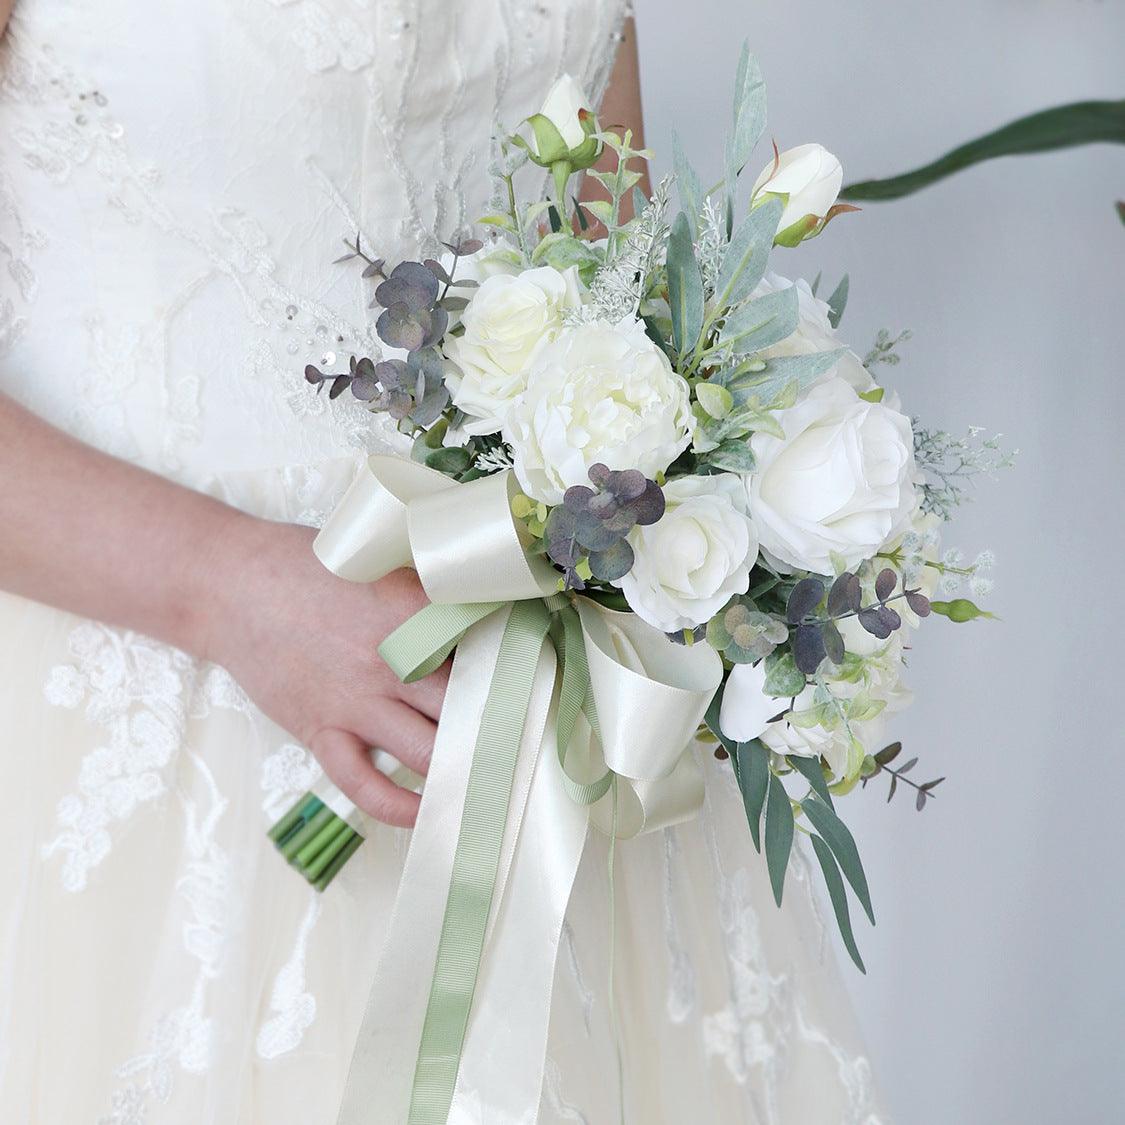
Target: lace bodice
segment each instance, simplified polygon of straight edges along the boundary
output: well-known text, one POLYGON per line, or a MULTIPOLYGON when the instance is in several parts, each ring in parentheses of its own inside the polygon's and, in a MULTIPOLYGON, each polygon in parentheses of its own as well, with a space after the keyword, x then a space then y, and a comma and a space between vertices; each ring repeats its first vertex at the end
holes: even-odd
POLYGON ((358 231, 389 260, 428 249, 467 225, 487 203, 489 138, 495 118, 510 126, 535 109, 556 75, 570 70, 598 97, 607 78, 623 14, 623 0, 266 0, 75 4, 57 0, 18 0, 0 59, 0 387, 84 440, 192 484, 240 471, 315 463, 379 441, 379 429, 361 406, 314 397, 301 376, 306 363, 344 363, 352 351, 379 354, 369 309, 370 289, 354 269, 331 264, 343 239, 358 231))

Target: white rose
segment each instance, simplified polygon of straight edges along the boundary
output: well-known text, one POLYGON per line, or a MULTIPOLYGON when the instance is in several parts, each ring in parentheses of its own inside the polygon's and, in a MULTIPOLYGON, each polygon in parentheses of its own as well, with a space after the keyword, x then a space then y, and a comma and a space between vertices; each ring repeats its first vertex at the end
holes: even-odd
MULTIPOLYGON (((791 335, 760 352, 762 358, 801 355, 835 350, 843 346, 828 318, 829 306, 814 296, 807 282, 802 279, 793 282, 777 274, 768 273, 752 293, 756 297, 784 289, 795 284, 798 298, 798 327, 791 335)), ((825 381, 834 375, 842 376, 857 392, 868 392, 877 385, 857 354, 847 349, 838 361, 819 381, 825 381)), ((890 395, 885 395, 883 401, 891 406, 890 395)))
MULTIPOLYGON (((843 725, 831 731, 819 726, 799 727, 778 716, 781 712, 809 710, 816 702, 816 686, 808 684, 792 702, 768 695, 765 690, 765 660, 756 665, 738 664, 732 669, 725 688, 719 719, 720 728, 724 736, 743 743, 758 738, 770 750, 779 755, 825 758, 836 777, 843 777, 847 772, 850 749, 849 735, 843 725)), ((852 722, 852 730, 866 746, 876 739, 878 719, 852 722)), ((857 689, 853 685, 833 685, 851 687, 853 695, 857 689)))
POLYGON ((785 205, 777 228, 779 233, 810 215, 823 219, 836 201, 842 186, 843 172, 839 159, 816 143, 803 145, 787 150, 763 169, 753 188, 752 199, 773 195, 782 197, 785 205))
MULTIPOLYGON (((824 756, 834 776, 841 779, 847 772, 850 746, 849 734, 842 724, 836 729, 830 731, 821 726, 797 727, 783 718, 768 725, 759 737, 764 745, 776 754, 818 758, 824 756)), ((795 699, 790 707, 790 711, 799 712, 811 708, 815 703, 816 686, 808 685, 795 699)), ((856 722, 851 724, 853 732, 863 741, 861 735, 868 723, 856 722)), ((773 714, 777 714, 779 700, 772 699, 775 709, 773 714)))
POLYGON ((883 404, 864 402, 844 379, 837 377, 812 388, 801 401, 775 415, 786 436, 784 440, 758 431, 751 442, 758 468, 746 477, 751 513, 764 551, 782 571, 805 570, 828 576, 834 572, 834 555, 849 569, 875 555, 882 546, 903 533, 917 507, 912 429, 909 418, 883 404))
POLYGON ((769 720, 780 713, 786 706, 786 702, 766 694, 764 686, 766 673, 765 661, 761 660, 756 664, 739 663, 734 665, 727 681, 720 709, 719 726, 725 736, 737 742, 748 742, 761 736, 769 724, 769 720))
POLYGON ((687 447, 692 433, 687 383, 674 372, 665 354, 646 336, 641 322, 624 321, 617 325, 596 322, 573 325, 534 353, 525 391, 509 412, 503 431, 513 450, 516 475, 527 495, 549 504, 558 504, 569 486, 589 483, 588 468, 601 461, 611 469, 637 469, 650 479, 663 470, 687 447))
POLYGON ((586 139, 579 117, 580 110, 590 110, 590 102, 582 88, 570 74, 564 74, 554 84, 549 91, 539 112, 555 126, 568 148, 573 149, 581 145, 586 139))
POLYGON ((750 570, 757 556, 757 535, 747 513, 746 490, 738 477, 731 474, 678 477, 664 486, 665 515, 653 525, 635 527, 628 537, 635 554, 633 568, 615 584, 621 588, 631 608, 642 619, 663 632, 672 632, 707 622, 735 594, 748 590, 750 570))
POLYGON ((564 312, 580 304, 578 275, 574 267, 560 272, 551 267, 540 267, 515 276, 501 273, 487 277, 475 292, 461 316, 464 334, 446 339, 445 352, 457 369, 446 374, 454 404, 474 420, 464 426, 466 433, 479 434, 497 432, 514 399, 524 391, 530 358, 537 347, 554 337, 562 327, 564 312))

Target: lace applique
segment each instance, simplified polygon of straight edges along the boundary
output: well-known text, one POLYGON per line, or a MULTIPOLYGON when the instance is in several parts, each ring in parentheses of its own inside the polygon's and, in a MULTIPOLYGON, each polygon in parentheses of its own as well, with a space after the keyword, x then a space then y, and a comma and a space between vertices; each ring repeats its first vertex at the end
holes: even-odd
POLYGON ((841 1125, 883 1125, 883 1121, 876 1111, 873 1076, 869 1060, 864 1055, 855 1055, 833 1042, 823 1030, 807 1023, 799 1005, 796 1010, 797 1031, 805 1041, 822 1047, 835 1059, 840 1086, 847 1098, 847 1107, 841 1125))
POLYGON ((306 0, 300 7, 300 22, 291 33, 292 40, 303 52, 306 66, 311 73, 323 72, 339 66, 348 71, 358 71, 368 66, 374 59, 375 47, 373 38, 367 28, 350 16, 334 14, 314 0, 306 0))
POLYGON ((263 759, 261 770, 261 787, 264 792, 262 807, 271 824, 280 818, 292 805, 298 796, 310 789, 321 774, 321 769, 310 752, 295 743, 286 743, 263 759))
POLYGON ((690 1016, 696 1005, 695 973, 692 963, 681 942, 674 904, 674 862, 680 853, 679 844, 674 828, 669 827, 663 832, 664 892, 663 898, 665 935, 669 961, 669 977, 666 1010, 672 1023, 682 1023, 690 1016))
POLYGON ((306 990, 305 967, 309 939, 320 912, 320 896, 314 891, 299 926, 292 954, 275 976, 270 1001, 273 1016, 260 1026, 256 1040, 256 1050, 259 1057, 266 1060, 274 1059, 300 1046, 305 1031, 315 1019, 317 1008, 315 997, 306 990))
POLYGON ((55 810, 59 833, 43 846, 44 859, 60 853, 64 856, 61 875, 63 888, 76 893, 86 887, 89 871, 110 853, 112 822, 125 820, 141 805, 152 801, 166 792, 164 772, 179 750, 184 727, 186 691, 194 676, 194 663, 183 653, 129 632, 118 632, 94 623, 85 623, 72 630, 68 644, 74 663, 53 667, 43 690, 48 703, 73 710, 84 705, 85 718, 104 730, 105 741, 87 754, 80 765, 76 791, 63 797, 55 810))
POLYGON ((114 1073, 128 1084, 113 1093, 110 1114, 99 1119, 98 1125, 145 1125, 149 1101, 166 1104, 171 1096, 177 1067, 188 1074, 202 1074, 210 1067, 216 1047, 216 1031, 205 1007, 209 985, 220 975, 232 931, 240 925, 240 906, 233 887, 231 858, 216 842, 216 828, 229 803, 219 792, 212 773, 201 757, 188 751, 203 783, 205 801, 198 803, 186 795, 183 800, 186 825, 185 840, 189 860, 175 887, 188 909, 181 933, 185 951, 196 963, 196 972, 187 1001, 157 1020, 149 1036, 149 1048, 127 1060, 114 1073))
POLYGON ((543 1096, 543 1100, 559 1122, 570 1122, 576 1125, 589 1125, 587 1118, 577 1107, 565 1101, 562 1095, 562 1075, 559 1067, 553 1058, 547 1057, 545 1062, 543 1096))

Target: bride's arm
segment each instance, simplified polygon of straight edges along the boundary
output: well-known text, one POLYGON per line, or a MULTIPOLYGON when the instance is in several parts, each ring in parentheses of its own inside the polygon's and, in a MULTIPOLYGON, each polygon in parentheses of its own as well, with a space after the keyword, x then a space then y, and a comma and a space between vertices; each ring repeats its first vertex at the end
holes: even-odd
POLYGON ((311 554, 312 529, 261 520, 80 444, 0 394, 0 589, 101 621, 139 631, 227 667, 263 711, 307 745, 341 789, 370 814, 389 823, 412 823, 418 796, 395 786, 369 763, 367 746, 378 745, 418 772, 426 771, 445 686, 441 674, 411 686, 402 686, 374 653, 381 638, 425 603, 414 573, 403 570, 372 586, 355 585, 331 576, 311 554))

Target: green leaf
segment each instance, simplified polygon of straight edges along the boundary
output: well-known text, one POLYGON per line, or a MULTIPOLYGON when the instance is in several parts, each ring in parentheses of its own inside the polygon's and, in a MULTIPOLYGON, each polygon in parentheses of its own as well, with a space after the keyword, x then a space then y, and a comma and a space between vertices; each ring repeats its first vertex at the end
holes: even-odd
MULTIPOLYGON (((737 71, 733 103, 733 130, 728 146, 728 163, 737 172, 744 166, 765 129, 766 119, 766 89, 757 60, 750 51, 748 43, 744 42, 737 71)), ((733 190, 733 182, 729 186, 733 190)))
POLYGON ((797 696, 804 689, 806 681, 804 674, 798 670, 795 660, 791 652, 779 649, 766 658, 766 675, 763 688, 769 695, 780 698, 797 696))
POLYGON ((979 618, 997 620, 996 615, 978 608, 970 599, 958 598, 951 601, 931 601, 930 606, 932 612, 946 617, 956 623, 964 623, 979 618))
POLYGON ((764 275, 776 228, 783 209, 781 200, 774 198, 754 208, 738 228, 726 248, 716 285, 715 305, 719 309, 728 309, 749 295, 764 275))
POLYGON ((472 456, 468 449, 457 447, 445 447, 434 450, 425 457, 425 463, 428 467, 440 472, 453 476, 465 471, 471 463, 472 456))
POLYGON ((884 397, 885 391, 884 387, 875 387, 870 390, 865 392, 858 392, 858 396, 865 401, 872 403, 880 403, 884 397))
POLYGON ((828 844, 869 919, 874 924, 874 918, 868 886, 854 839, 845 825, 828 805, 814 798, 803 802, 802 809, 805 815, 828 844))
POLYGON ((1125 100, 1115 101, 1088 101, 1054 107, 1025 116, 956 148, 929 164, 892 178, 865 181, 845 186, 840 198, 854 200, 888 200, 908 195, 979 162, 999 157, 1041 152, 1098 142, 1125 143, 1125 100))
POLYGON ((829 846, 818 836, 814 834, 811 839, 814 850, 821 867, 842 939, 851 958, 861 972, 867 973, 855 941, 847 901, 846 891, 835 860, 829 846))
POLYGON ((770 771, 768 781, 764 843, 767 867, 776 903, 781 906, 785 875, 791 850, 794 831, 794 818, 790 800, 780 780, 770 771))
POLYGON ((727 388, 716 383, 706 382, 696 384, 695 391, 696 397, 702 407, 712 418, 721 419, 729 414, 734 404, 733 396, 727 388))
POLYGON ((720 443, 718 447, 706 455, 706 463, 724 471, 736 473, 749 473, 755 470, 757 463, 752 450, 747 441, 739 439, 729 439, 720 443))
POLYGON ((727 317, 719 336, 719 344, 729 348, 734 354, 746 354, 764 349, 784 339, 796 330, 798 322, 798 295, 796 285, 766 294, 741 306, 727 317))
POLYGON ((834 807, 826 779, 819 758, 808 757, 797 755, 789 755, 786 759, 790 766, 805 777, 815 792, 830 808, 834 807))
POLYGON ((678 134, 672 131, 672 162, 674 175, 682 210, 687 215, 693 234, 697 231, 697 223, 703 200, 703 194, 699 177, 684 154, 678 134))
POLYGON ((736 744, 736 758, 738 762, 737 776, 752 839, 756 850, 761 853, 760 822, 771 774, 769 766, 769 752, 759 740, 736 744))
POLYGON ((697 343, 702 326, 704 306, 702 280, 694 253, 690 223, 686 214, 681 211, 673 224, 668 242, 667 259, 667 275, 674 343, 681 356, 691 351, 697 343))
POLYGON ((834 330, 839 326, 847 303, 849 288, 849 276, 845 274, 832 294, 828 299, 829 312, 828 317, 831 326, 834 330))
POLYGON ((736 401, 746 401, 750 396, 757 397, 761 403, 770 403, 776 398, 791 384, 795 384, 798 393, 807 389, 822 375, 833 367, 847 349, 835 349, 830 351, 787 356, 772 357, 765 361, 765 367, 759 371, 742 373, 727 384, 736 396, 736 401))

